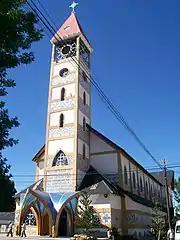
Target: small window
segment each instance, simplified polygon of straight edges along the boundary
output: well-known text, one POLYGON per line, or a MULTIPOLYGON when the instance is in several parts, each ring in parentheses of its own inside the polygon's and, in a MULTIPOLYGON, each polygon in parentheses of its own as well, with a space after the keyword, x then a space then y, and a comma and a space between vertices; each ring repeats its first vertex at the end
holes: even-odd
POLYGON ((83 70, 83 79, 86 83, 87 81, 87 76, 85 72, 83 70))
POLYGON ((61 129, 64 125, 64 115, 62 114, 61 113, 60 118, 59 126, 61 129))
POLYGON ((136 179, 134 171, 133 174, 133 188, 136 189, 136 179))
POLYGON ((64 86, 61 90, 61 101, 64 101, 65 99, 65 90, 64 86))
POLYGON ((86 129, 86 120, 84 116, 83 118, 83 131, 87 130, 86 129))
POLYGON ((86 157, 86 153, 85 144, 83 144, 83 159, 87 158, 86 157))
POLYGON ((127 169, 125 165, 124 168, 124 181, 126 185, 128 184, 128 180, 127 169))
POLYGON ((86 104, 86 94, 87 93, 83 92, 83 102, 85 106, 86 104))

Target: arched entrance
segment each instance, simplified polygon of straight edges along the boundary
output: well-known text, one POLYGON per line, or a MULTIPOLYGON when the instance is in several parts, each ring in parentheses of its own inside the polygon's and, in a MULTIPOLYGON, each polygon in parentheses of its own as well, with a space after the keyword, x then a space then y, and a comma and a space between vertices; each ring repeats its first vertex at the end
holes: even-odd
POLYGON ((61 215, 59 221, 58 232, 58 236, 63 237, 68 235, 68 229, 69 231, 68 227, 69 223, 68 225, 68 214, 66 210, 64 208, 63 211, 62 210, 61 215))
MULTIPOLYGON (((21 231, 20 227, 24 219, 26 211, 31 208, 38 211, 35 211, 36 215, 36 227, 37 229, 35 233, 34 229, 35 228, 31 223, 31 227, 27 228, 27 235, 51 235, 52 233, 52 226, 55 221, 56 216, 56 212, 53 206, 53 204, 49 196, 49 194, 44 192, 28 189, 23 199, 22 204, 19 220, 18 233, 19 235, 21 231)), ((26 222, 31 222, 33 223, 34 216, 30 213, 26 218, 26 222), (32 219, 31 221, 29 220, 32 219)))

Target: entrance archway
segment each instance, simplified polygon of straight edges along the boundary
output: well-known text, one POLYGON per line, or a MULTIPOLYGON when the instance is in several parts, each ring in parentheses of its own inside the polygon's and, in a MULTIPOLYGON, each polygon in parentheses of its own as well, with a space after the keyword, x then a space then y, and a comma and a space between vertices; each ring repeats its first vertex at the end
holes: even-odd
POLYGON ((58 232, 58 236, 59 236, 63 237, 68 235, 68 224, 69 226, 68 221, 68 214, 66 210, 64 208, 63 211, 62 210, 61 215, 59 221, 58 232))

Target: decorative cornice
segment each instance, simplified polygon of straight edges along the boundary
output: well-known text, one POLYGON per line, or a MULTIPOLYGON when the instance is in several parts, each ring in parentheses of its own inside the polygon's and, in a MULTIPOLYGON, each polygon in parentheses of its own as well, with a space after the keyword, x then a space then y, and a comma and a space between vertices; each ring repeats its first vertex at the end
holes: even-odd
POLYGON ((50 112, 53 112, 60 111, 72 108, 76 107, 75 106, 75 100, 74 98, 70 98, 72 99, 68 99, 63 101, 57 101, 50 103, 50 112))
POLYGON ((75 132, 74 133, 75 128, 74 124, 73 126, 69 126, 61 128, 49 129, 49 139, 64 137, 70 137, 74 136, 75 132))

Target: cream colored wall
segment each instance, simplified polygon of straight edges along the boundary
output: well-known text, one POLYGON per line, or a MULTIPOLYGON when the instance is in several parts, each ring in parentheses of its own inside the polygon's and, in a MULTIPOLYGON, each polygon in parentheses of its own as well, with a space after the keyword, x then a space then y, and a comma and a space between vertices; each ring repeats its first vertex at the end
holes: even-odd
POLYGON ((101 152, 114 151, 116 150, 100 138, 96 136, 96 135, 91 132, 90 135, 90 147, 91 145, 90 154, 101 152))
POLYGON ((61 87, 56 87, 52 89, 52 100, 60 100, 61 96, 61 89, 64 88, 65 88, 65 94, 66 98, 73 97, 75 96, 75 83, 70 84, 66 85, 65 85, 61 87))
MULTIPOLYGON (((64 124, 71 124, 71 123, 73 124, 75 120, 75 110, 73 109, 71 110, 61 111, 62 114, 64 114, 64 124)), ((50 116, 50 126, 55 126, 59 128, 59 124, 60 114, 59 112, 55 113, 51 113, 50 116)))
POLYGON ((90 198, 92 201, 93 206, 97 209, 100 208, 106 208, 121 209, 121 197, 113 194, 108 194, 106 198, 103 194, 93 194, 95 195, 91 195, 90 198))
POLYGON ((117 174, 118 172, 118 164, 117 153, 110 153, 104 154, 104 153, 100 155, 92 155, 91 158, 91 165, 102 173, 105 174, 117 174))
POLYGON ((110 196, 109 194, 107 198, 105 198, 103 194, 93 194, 95 195, 91 195, 90 198, 92 201, 92 205, 96 208, 110 208, 111 206, 110 196))
POLYGON ((48 146, 48 155, 54 155, 60 150, 58 149, 62 149, 65 153, 73 153, 74 151, 74 138, 71 138, 67 139, 61 139, 53 141, 49 141, 48 146))
POLYGON ((59 71, 63 68, 67 68, 71 71, 76 71, 77 69, 76 65, 72 64, 69 60, 68 62, 66 59, 64 61, 62 60, 53 67, 53 74, 51 75, 56 76, 60 78, 59 73, 59 71))
POLYGON ((131 210, 137 210, 142 212, 151 213, 152 213, 152 209, 148 207, 138 203, 132 200, 130 197, 126 196, 125 199, 126 204, 126 208, 128 211, 131 210))
POLYGON ((41 162, 40 160, 37 164, 36 177, 36 181, 37 181, 43 178, 44 176, 44 160, 43 158, 41 162))

